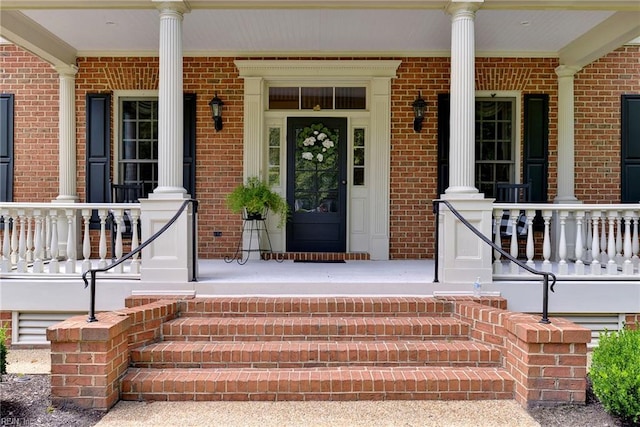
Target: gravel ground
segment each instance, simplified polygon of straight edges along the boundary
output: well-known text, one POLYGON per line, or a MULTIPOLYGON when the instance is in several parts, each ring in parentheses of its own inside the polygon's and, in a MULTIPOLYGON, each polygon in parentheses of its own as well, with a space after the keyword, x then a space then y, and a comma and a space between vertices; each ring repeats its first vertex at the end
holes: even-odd
POLYGON ((8 372, 0 386, 0 426, 102 426, 205 426, 244 427, 329 426, 333 427, 384 426, 436 426, 527 427, 531 426, 556 427, 623 427, 620 422, 607 414, 594 396, 589 394, 587 405, 532 409, 527 412, 514 401, 446 402, 441 401, 303 402, 120 402, 106 414, 72 407, 52 407, 50 399, 50 367, 48 350, 10 350, 8 372))

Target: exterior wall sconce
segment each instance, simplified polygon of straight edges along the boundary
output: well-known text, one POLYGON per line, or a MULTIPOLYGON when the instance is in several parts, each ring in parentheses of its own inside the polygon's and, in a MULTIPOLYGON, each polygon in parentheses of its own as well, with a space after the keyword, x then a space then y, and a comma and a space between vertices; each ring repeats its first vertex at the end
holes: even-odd
POLYGON ((213 99, 209 102, 209 106, 210 106, 215 129, 216 131, 220 131, 223 127, 222 118, 222 107, 224 104, 222 100, 218 97, 216 92, 213 99))
POLYGON ((424 117, 426 110, 427 104, 425 100, 421 96, 419 91, 418 97, 412 104, 414 112, 414 122, 413 127, 415 132, 419 133, 422 128, 422 122, 424 121, 424 117))

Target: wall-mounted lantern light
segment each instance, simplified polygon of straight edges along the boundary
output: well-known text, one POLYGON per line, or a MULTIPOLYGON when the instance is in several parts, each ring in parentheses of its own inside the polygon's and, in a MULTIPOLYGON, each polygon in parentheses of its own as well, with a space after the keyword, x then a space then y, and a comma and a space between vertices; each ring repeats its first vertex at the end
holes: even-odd
POLYGON ((210 106, 215 129, 216 131, 220 131, 223 127, 222 120, 222 107, 224 104, 222 100, 218 97, 216 92, 213 99, 209 102, 209 106, 210 106))
POLYGON ((413 127, 415 132, 420 132, 422 128, 422 123, 424 119, 425 114, 427 105, 426 101, 422 97, 419 91, 418 97, 412 104, 414 111, 414 123, 413 127))

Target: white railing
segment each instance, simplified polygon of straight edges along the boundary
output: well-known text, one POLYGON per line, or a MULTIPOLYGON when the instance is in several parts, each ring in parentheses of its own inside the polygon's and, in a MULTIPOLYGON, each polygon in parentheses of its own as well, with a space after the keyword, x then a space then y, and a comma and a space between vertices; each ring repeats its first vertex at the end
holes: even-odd
MULTIPOLYGON (((0 246, 0 275, 45 274, 49 275, 72 274, 81 274, 93 267, 105 268, 112 259, 107 259, 109 242, 113 240, 111 257, 117 259, 123 255, 123 230, 125 226, 125 217, 131 226, 131 250, 139 245, 138 225, 140 221, 140 205, 135 203, 120 204, 54 203, 10 203, 2 202, 0 206, 1 233, 0 246), (99 230, 90 231, 90 220, 94 210, 99 218, 99 230), (97 257, 92 257, 92 248, 97 248, 97 257)), ((112 274, 140 275, 140 261, 136 255, 126 267, 120 266, 112 274)))
MULTIPOLYGON (((640 274, 638 267, 638 255, 639 247, 638 224, 640 213, 640 205, 632 204, 603 205, 583 204, 513 204, 495 203, 493 210, 493 224, 494 242, 515 257, 524 258, 527 264, 545 271, 552 271, 559 276, 576 277, 586 277, 595 280, 604 275, 610 280, 614 275, 620 279, 631 278, 637 279, 640 274), (542 224, 541 230, 534 232, 534 220, 536 216, 542 224)), ((518 275, 522 273, 516 264, 502 262, 499 252, 494 251, 494 275, 518 275)))

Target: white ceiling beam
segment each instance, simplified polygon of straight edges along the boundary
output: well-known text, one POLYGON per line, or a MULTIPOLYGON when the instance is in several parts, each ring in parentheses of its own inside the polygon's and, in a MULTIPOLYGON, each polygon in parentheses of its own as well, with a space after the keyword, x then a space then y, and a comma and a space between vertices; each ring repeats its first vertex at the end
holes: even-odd
POLYGON ((601 57, 640 36, 640 12, 618 12, 607 19, 560 50, 559 55, 559 60, 561 65, 584 67, 601 57))
MULTIPOLYGON (((192 9, 233 9, 264 8, 302 9, 306 8, 327 9, 444 9, 450 0, 188 0, 192 9)), ((601 10, 624 11, 640 11, 640 2, 636 0, 484 0, 483 9, 526 9, 601 10)), ((152 0, 2 0, 2 8, 6 10, 49 9, 156 9, 152 0)))
POLYGON ((59 38, 20 12, 7 10, 3 9, 0 10, 0 36, 5 39, 29 51, 39 57, 55 66, 66 65, 75 65, 77 53, 75 49, 59 38))

